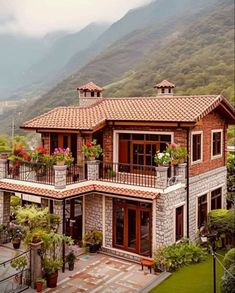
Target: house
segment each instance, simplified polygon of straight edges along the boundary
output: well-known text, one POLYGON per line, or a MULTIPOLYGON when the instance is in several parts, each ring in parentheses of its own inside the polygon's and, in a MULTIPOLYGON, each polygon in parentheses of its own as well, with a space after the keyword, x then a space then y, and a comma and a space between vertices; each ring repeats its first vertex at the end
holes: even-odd
POLYGON ((137 258, 141 255, 151 256, 157 246, 172 243, 184 237, 195 238, 198 230, 206 220, 207 212, 213 209, 225 207, 226 187, 226 169, 227 129, 229 124, 235 124, 235 111, 226 98, 220 95, 177 96, 173 94, 175 85, 165 80, 155 86, 157 93, 155 97, 144 97, 102 98, 103 89, 92 82, 79 87, 79 106, 59 107, 25 122, 21 127, 28 131, 35 131, 41 134, 42 145, 51 153, 55 147, 70 147, 76 164, 68 169, 63 166, 57 166, 40 179, 34 178, 28 169, 14 177, 6 171, 7 160, 0 160, 0 222, 6 222, 9 214, 9 195, 13 192, 21 193, 23 201, 34 202, 49 207, 50 211, 60 215, 62 220, 61 232, 80 240, 83 234, 93 228, 103 231, 103 250, 124 257, 137 258), (156 174, 153 157, 157 151, 164 151, 171 141, 186 146, 188 153, 187 164, 172 166, 166 171, 156 174), (103 147, 103 156, 100 161, 85 162, 81 150, 83 143, 94 138, 103 147))

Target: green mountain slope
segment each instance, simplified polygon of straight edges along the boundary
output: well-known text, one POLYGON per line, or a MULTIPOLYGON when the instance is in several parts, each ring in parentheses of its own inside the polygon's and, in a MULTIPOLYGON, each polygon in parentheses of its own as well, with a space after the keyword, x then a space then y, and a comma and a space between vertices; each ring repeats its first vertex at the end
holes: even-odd
POLYGON ((142 60, 140 64, 130 71, 125 73, 125 75, 115 83, 111 84, 107 87, 107 94, 111 94, 115 96, 149 95, 154 94, 153 84, 164 79, 168 79, 175 83, 178 89, 176 89, 177 94, 194 94, 223 93, 232 100, 234 97, 234 5, 233 1, 220 1, 220 3, 210 11, 208 15, 202 15, 194 22, 175 40, 168 44, 159 51, 154 51, 142 60))

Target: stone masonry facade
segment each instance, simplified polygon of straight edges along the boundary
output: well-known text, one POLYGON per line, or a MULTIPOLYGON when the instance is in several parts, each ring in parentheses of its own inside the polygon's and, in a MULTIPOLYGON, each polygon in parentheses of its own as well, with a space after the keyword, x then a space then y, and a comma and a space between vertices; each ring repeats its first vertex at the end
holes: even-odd
POLYGON ((105 197, 105 246, 108 247, 112 247, 113 228, 113 201, 112 197, 105 197))
POLYGON ((2 191, 0 191, 0 224, 7 224, 9 223, 10 209, 10 194, 6 192, 2 191))
POLYGON ((92 229, 96 229, 100 231, 102 231, 103 227, 102 222, 102 195, 92 194, 90 195, 86 195, 85 198, 85 233, 90 230, 92 229))

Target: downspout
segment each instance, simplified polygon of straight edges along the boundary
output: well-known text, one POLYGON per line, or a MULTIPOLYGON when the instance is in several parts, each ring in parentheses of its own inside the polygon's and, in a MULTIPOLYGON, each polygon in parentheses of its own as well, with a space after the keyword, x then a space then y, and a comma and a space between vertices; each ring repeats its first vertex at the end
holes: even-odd
POLYGON ((186 216, 187 222, 186 221, 187 225, 186 223, 187 229, 187 238, 189 238, 189 152, 190 154, 189 149, 189 128, 187 128, 187 158, 186 176, 186 216))
MULTIPOLYGON (((63 236, 65 236, 66 230, 66 221, 65 217, 66 219, 65 212, 65 199, 63 199, 63 217, 62 232, 63 236)), ((65 240, 63 240, 62 249, 62 259, 63 263, 62 270, 63 274, 65 271, 65 240)))

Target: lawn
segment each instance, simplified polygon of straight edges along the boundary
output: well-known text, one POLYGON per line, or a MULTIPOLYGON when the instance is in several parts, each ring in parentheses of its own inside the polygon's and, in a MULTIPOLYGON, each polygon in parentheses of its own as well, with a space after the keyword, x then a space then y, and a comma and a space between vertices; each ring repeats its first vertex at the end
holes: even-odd
MULTIPOLYGON (((184 267, 178 271, 174 272, 168 279, 150 291, 152 293, 209 293, 213 293, 213 262, 211 254, 204 262, 198 264, 194 264, 190 265, 184 267)), ((220 293, 220 285, 221 277, 223 274, 223 270, 217 261, 217 267, 216 265, 217 273, 217 293, 220 293)), ((220 262, 224 257, 219 257, 220 262)), ((225 254, 224 252, 220 252, 220 254, 225 254)))

